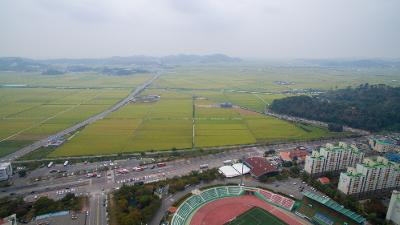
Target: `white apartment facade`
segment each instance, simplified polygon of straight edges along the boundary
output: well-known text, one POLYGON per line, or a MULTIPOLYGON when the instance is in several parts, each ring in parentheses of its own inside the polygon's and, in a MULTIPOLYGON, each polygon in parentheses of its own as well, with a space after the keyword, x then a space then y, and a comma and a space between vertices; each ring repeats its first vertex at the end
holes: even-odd
POLYGON ((400 191, 394 190, 392 193, 388 209, 386 216, 386 220, 390 221, 397 225, 400 225, 400 191))
POLYGON ((11 163, 7 162, 8 163, 0 163, 0 181, 8 180, 12 175, 13 173, 11 163))
POLYGON ((358 163, 361 163, 364 157, 364 153, 358 149, 355 145, 349 145, 343 142, 339 142, 337 146, 329 143, 318 151, 313 151, 311 155, 306 156, 305 162, 305 166, 304 170, 309 174, 313 176, 318 176, 328 172, 338 173, 344 170, 350 166, 354 166, 358 163))
POLYGON ((347 172, 341 172, 338 186, 338 190, 347 195, 352 195, 357 197, 361 197, 368 196, 374 194, 384 194, 396 188, 400 187, 400 164, 391 162, 385 158, 379 156, 375 160, 368 158, 364 159, 363 163, 357 164, 356 168, 352 167, 348 167, 347 172))

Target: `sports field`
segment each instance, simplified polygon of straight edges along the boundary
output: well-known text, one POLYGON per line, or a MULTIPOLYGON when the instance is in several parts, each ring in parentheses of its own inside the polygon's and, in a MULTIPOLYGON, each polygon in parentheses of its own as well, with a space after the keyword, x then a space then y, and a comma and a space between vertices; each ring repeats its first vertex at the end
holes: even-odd
POLYGON ((272 215, 266 211, 262 209, 257 207, 254 207, 240 215, 233 220, 225 224, 228 225, 267 225, 265 224, 272 225, 286 225, 286 223, 285 223, 276 217, 272 215))

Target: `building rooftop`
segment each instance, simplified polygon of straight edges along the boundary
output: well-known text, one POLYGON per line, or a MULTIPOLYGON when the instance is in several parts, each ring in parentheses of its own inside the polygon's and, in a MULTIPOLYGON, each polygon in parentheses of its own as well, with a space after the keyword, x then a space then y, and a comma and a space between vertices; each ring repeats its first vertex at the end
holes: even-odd
POLYGON ((278 172, 278 169, 264 158, 262 157, 250 157, 245 160, 245 163, 251 167, 250 170, 251 168, 250 172, 255 176, 259 177, 267 173, 276 172, 278 172))
POLYGON ((324 197, 314 194, 310 192, 305 192, 304 195, 305 196, 331 209, 338 213, 339 213, 349 218, 358 223, 363 223, 367 220, 364 218, 360 215, 350 210, 345 208, 341 205, 334 201, 329 198, 324 197))
POLYGON ((326 184, 330 183, 330 182, 329 178, 325 177, 320 177, 322 178, 318 178, 318 181, 322 184, 326 184))

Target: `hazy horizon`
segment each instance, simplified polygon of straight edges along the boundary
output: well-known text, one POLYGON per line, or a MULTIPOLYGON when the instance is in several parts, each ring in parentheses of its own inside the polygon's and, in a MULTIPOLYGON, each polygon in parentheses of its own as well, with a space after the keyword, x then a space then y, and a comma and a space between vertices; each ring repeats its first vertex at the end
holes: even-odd
POLYGON ((5 0, 0 2, 0 24, 2 31, 0 38, 0 57, 13 56, 40 59, 67 58, 95 58, 142 55, 149 56, 161 56, 181 54, 195 54, 202 55, 220 53, 235 57, 247 59, 346 58, 400 58, 400 48, 398 44, 400 37, 400 16, 398 12, 400 1, 351 0, 325 1, 310 0, 300 1, 291 0, 275 1, 252 0, 248 1, 174 0, 136 1, 118 0, 114 1, 98 0, 43 0, 21 1, 5 0))

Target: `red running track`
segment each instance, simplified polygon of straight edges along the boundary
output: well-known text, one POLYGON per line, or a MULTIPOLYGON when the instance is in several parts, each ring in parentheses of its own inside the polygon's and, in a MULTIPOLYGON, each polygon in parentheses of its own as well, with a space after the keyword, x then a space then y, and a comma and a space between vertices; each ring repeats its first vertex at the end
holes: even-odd
POLYGON ((206 204, 199 209, 193 216, 190 222, 190 225, 222 225, 233 219, 243 213, 256 206, 265 210, 273 215, 277 217, 286 223, 292 225, 301 225, 301 222, 277 209, 273 206, 258 198, 250 195, 242 195, 244 196, 236 197, 224 198, 216 200, 206 204))

